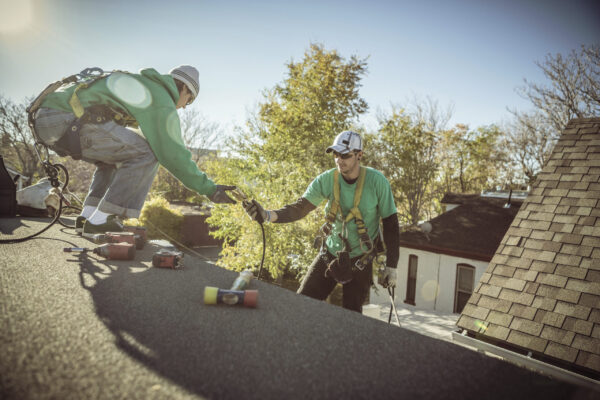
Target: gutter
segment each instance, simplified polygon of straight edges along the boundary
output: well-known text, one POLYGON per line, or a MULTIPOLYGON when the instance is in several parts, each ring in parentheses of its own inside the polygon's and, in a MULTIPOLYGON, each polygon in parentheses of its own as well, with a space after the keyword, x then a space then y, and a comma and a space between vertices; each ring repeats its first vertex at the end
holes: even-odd
POLYGON ((477 349, 478 352, 484 353, 489 353, 500 357, 504 360, 522 367, 526 367, 535 371, 572 384, 588 388, 596 391, 600 391, 600 382, 591 378, 576 373, 532 358, 530 353, 526 356, 491 344, 468 336, 466 330, 462 330, 462 333, 457 331, 452 332, 453 341, 465 346, 477 349))

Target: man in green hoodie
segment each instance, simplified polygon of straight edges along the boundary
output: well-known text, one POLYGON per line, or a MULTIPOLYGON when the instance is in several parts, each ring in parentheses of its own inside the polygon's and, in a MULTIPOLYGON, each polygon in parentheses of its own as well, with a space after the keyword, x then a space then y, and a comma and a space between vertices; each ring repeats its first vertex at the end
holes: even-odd
POLYGON ((90 75, 85 79, 64 85, 44 98, 39 109, 34 112, 33 119, 37 140, 45 144, 60 155, 84 160, 96 164, 96 169, 81 214, 77 219, 76 228, 82 228, 83 236, 90 237, 97 233, 122 230, 122 225, 118 217, 137 218, 157 171, 159 163, 190 189, 207 196, 215 203, 236 203, 225 193, 236 186, 217 185, 202 172, 192 160, 190 151, 186 148, 181 136, 180 122, 177 110, 191 104, 199 92, 199 73, 193 66, 183 65, 171 70, 168 75, 163 75, 152 69, 143 69, 137 74, 120 71, 90 75))

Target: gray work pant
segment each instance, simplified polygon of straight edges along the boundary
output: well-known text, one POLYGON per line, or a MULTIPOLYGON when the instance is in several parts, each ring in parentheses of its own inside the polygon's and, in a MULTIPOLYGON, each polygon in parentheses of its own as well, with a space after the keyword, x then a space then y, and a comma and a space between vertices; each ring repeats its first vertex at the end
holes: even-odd
MULTIPOLYGON (((97 207, 100 211, 121 216, 127 218, 137 218, 143 205, 157 171, 158 167, 158 162, 147 141, 132 130, 110 121, 102 124, 85 124, 81 127, 80 136, 83 160, 95 164, 96 168, 84 205, 97 207)), ((61 138, 69 125, 76 119, 72 113, 45 108, 41 108, 35 115, 35 129, 40 139, 51 148, 54 143, 61 138)))

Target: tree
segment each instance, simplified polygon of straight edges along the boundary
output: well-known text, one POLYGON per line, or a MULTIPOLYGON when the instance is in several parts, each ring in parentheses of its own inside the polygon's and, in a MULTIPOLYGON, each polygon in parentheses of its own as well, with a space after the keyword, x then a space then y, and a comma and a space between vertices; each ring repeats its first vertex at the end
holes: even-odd
MULTIPOLYGON (((436 155, 439 138, 438 133, 431 128, 438 128, 438 124, 432 124, 437 118, 426 118, 424 114, 416 113, 410 116, 402 109, 395 109, 388 115, 379 116, 380 127, 377 135, 370 136, 366 144, 368 151, 365 157, 368 164, 381 171, 389 179, 396 202, 400 222, 404 225, 417 225, 420 220, 428 214, 429 207, 433 199, 430 190, 439 166, 436 155)), ((429 115, 435 117, 435 114, 429 115)))
POLYGON ((600 115, 600 45, 587 47, 582 45, 580 52, 573 50, 566 58, 560 54, 552 55, 547 55, 543 63, 535 62, 550 82, 550 86, 538 84, 525 80, 525 86, 520 89, 521 95, 530 100, 533 105, 557 132, 561 132, 566 126, 570 119, 592 117, 600 115))
POLYGON ((16 103, 0 94, 0 128, 1 150, 5 158, 24 176, 29 178, 27 185, 31 184, 34 179, 44 174, 43 168, 40 162, 35 149, 35 141, 27 122, 27 115, 25 110, 27 106, 28 102, 16 103))
POLYGON ((475 130, 470 130, 467 125, 458 124, 453 128, 442 132, 442 139, 439 150, 440 164, 440 172, 439 181, 443 192, 473 193, 504 183, 507 174, 502 173, 505 156, 500 149, 499 142, 504 133, 495 125, 479 127, 475 130))
MULTIPOLYGON (((359 95, 360 79, 366 72, 366 62, 353 56, 347 61, 334 50, 328 52, 321 45, 311 44, 301 61, 287 63, 287 75, 284 81, 263 93, 264 100, 244 128, 238 128, 238 136, 229 142, 232 157, 209 163, 208 170, 220 183, 236 184, 250 196, 268 208, 277 208, 298 199, 312 180, 320 173, 335 166, 333 160, 325 151, 337 133, 351 127, 367 108, 367 104, 359 95)), ((264 224, 268 242, 265 266, 274 278, 289 269, 302 273, 315 255, 312 244, 315 235, 324 221, 323 210, 316 210, 302 220, 291 224, 264 224)), ((219 264, 235 270, 258 266, 261 255, 261 232, 245 215, 241 207, 221 206, 216 205, 209 221, 217 230, 216 235, 225 241, 219 264)))
POLYGON ((528 184, 532 183, 548 158, 560 134, 572 118, 598 117, 600 113, 600 46, 595 45, 587 47, 583 45, 579 51, 574 50, 565 57, 561 54, 547 55, 544 62, 535 62, 549 81, 549 86, 525 80, 525 85, 519 89, 519 93, 525 98, 531 101, 534 110, 525 112, 513 110, 514 121, 507 126, 507 134, 506 146, 514 153, 513 162, 521 168, 528 184))
POLYGON ((549 158, 560 133, 544 115, 537 111, 530 113, 522 113, 518 114, 513 122, 508 124, 505 130, 506 134, 502 140, 503 147, 510 156, 507 159, 505 165, 513 165, 520 174, 512 178, 513 182, 519 182, 523 184, 532 185, 535 181, 537 175, 541 170, 549 158))
POLYGON ((396 202, 399 219, 403 225, 417 225, 421 220, 432 218, 439 210, 439 200, 441 196, 436 191, 435 180, 441 165, 439 157, 442 134, 453 113, 452 105, 442 108, 437 101, 430 97, 422 98, 414 97, 401 106, 393 106, 390 113, 381 112, 378 116, 379 127, 377 134, 367 135, 365 162, 384 173, 390 182, 396 202))
MULTIPOLYGON (((217 146, 219 138, 223 136, 222 129, 217 123, 211 122, 199 111, 194 108, 187 108, 180 112, 181 129, 183 142, 190 151, 192 155, 192 160, 198 164, 202 170, 202 165, 208 160, 217 156, 218 152, 213 146, 217 146)), ((173 176, 163 167, 159 167, 157 176, 152 185, 151 192, 160 195, 168 200, 186 200, 194 202, 204 202, 206 198, 186 188, 178 179, 173 176)))
POLYGON ((187 148, 191 151, 193 160, 197 162, 214 152, 214 149, 220 146, 219 139, 224 137, 223 131, 219 124, 208 120, 201 112, 194 108, 187 108, 181 111, 180 116, 182 136, 183 141, 187 148))

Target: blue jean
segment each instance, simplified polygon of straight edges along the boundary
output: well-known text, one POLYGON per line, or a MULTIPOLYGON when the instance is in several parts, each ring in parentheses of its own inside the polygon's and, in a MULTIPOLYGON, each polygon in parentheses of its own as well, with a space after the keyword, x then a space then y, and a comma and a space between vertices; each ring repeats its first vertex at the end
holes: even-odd
MULTIPOLYGON (((158 162, 147 141, 130 128, 124 127, 111 121, 103 124, 85 124, 81 127, 80 136, 83 160, 95 164, 96 168, 84 205, 97 207, 100 211, 121 216, 127 218, 134 218, 138 217, 158 168, 158 162)), ((72 113, 45 108, 40 108, 35 117, 35 128, 40 140, 50 147, 61 137, 75 117, 72 113)))

